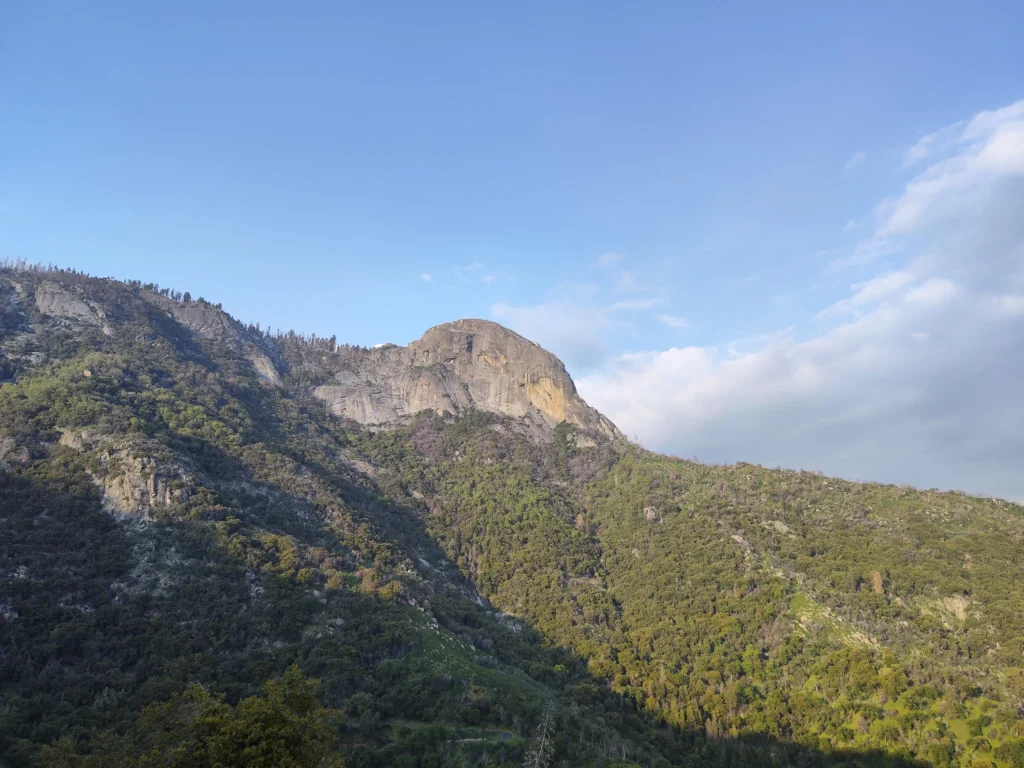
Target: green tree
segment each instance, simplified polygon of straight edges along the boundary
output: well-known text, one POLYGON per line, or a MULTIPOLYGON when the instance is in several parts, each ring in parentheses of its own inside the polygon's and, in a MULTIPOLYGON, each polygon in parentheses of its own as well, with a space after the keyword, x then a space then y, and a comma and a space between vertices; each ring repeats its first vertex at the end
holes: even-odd
POLYGON ((108 732, 94 742, 90 755, 79 755, 69 737, 41 750, 38 765, 42 768, 111 768, 115 766, 147 768, 341 768, 343 761, 332 753, 332 730, 329 722, 337 713, 324 709, 317 699, 318 681, 308 679, 293 665, 282 678, 265 683, 262 695, 247 698, 234 707, 195 684, 163 703, 154 704, 144 709, 133 731, 121 741, 108 732))

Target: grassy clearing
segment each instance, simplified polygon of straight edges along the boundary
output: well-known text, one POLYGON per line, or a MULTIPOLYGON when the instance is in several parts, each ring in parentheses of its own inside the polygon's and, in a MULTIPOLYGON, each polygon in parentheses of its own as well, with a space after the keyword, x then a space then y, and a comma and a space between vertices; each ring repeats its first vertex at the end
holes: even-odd
POLYGON ((544 697, 545 689, 539 683, 521 674, 513 674, 500 668, 491 668, 478 663, 478 655, 475 649, 465 643, 422 611, 410 606, 406 610, 421 639, 419 648, 412 654, 411 662, 416 670, 433 675, 448 675, 455 679, 469 680, 470 693, 488 691, 506 695, 510 694, 536 704, 544 697))
POLYGON ((855 628, 848 622, 837 616, 826 606, 822 605, 805 593, 797 592, 790 601, 790 612, 805 632, 818 631, 824 632, 829 638, 841 644, 853 646, 874 646, 875 642, 869 637, 855 628))

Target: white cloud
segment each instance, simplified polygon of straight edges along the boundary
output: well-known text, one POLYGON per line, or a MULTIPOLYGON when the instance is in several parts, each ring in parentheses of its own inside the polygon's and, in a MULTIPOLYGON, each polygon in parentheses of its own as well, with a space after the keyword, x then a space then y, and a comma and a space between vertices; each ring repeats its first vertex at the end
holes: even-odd
POLYGON ((904 166, 914 165, 943 152, 947 151, 957 135, 963 130, 964 123, 960 122, 924 136, 908 149, 904 157, 904 166))
POLYGON ((428 273, 421 273, 419 277, 422 281, 427 282, 431 282, 433 278, 431 277, 433 276, 428 273))
POLYGON ((1010 123, 1020 123, 1024 118, 1024 98, 1014 103, 998 109, 982 111, 969 122, 963 132, 963 137, 969 140, 982 137, 997 127, 1010 123))
POLYGON ((954 150, 958 144, 982 138, 999 126, 1019 120, 1024 116, 1024 99, 999 109, 981 112, 969 121, 960 121, 924 136, 907 151, 904 159, 905 165, 913 165, 923 161, 954 150))
POLYGON ((909 183, 901 196, 882 205, 883 219, 875 239, 913 232, 953 213, 959 218, 966 214, 974 218, 983 217, 993 193, 1000 192, 1001 183, 1024 173, 1024 100, 1004 109, 979 114, 961 130, 944 129, 952 154, 932 164, 909 183))
POLYGON ((985 267, 977 273, 979 278, 989 280, 1015 260, 1020 268, 1020 253, 1012 253, 1024 240, 1024 217, 1021 213, 1021 198, 1024 193, 1024 104, 1023 100, 1002 108, 980 113, 970 120, 960 121, 924 137, 908 150, 904 161, 908 165, 918 165, 925 161, 931 162, 916 174, 899 195, 881 202, 877 208, 878 225, 871 237, 857 244, 851 253, 833 260, 829 265, 832 270, 863 266, 913 246, 912 239, 917 236, 946 243, 936 256, 951 268, 962 269, 969 260, 966 247, 985 251, 985 267))
POLYGON ((994 317, 974 314, 975 297, 952 297, 948 315, 930 305, 903 301, 900 295, 871 313, 804 342, 783 335, 753 351, 729 356, 712 347, 689 347, 622 356, 602 373, 579 380, 580 393, 630 435, 641 436, 646 446, 712 461, 747 461, 824 471, 853 478, 916 483, 923 486, 958 487, 1017 498, 1024 494, 1019 468, 1024 457, 1024 439, 1018 426, 1024 422, 1024 400, 1013 383, 1020 375, 1021 327, 1014 333, 994 317))
POLYGON ((789 331, 720 348, 695 346, 623 355, 577 383, 582 394, 630 435, 640 435, 648 447, 712 461, 747 461, 824 471, 851 478, 904 482, 1024 499, 1024 389, 1018 385, 1024 373, 1024 147, 1024 101, 985 113, 925 137, 906 154, 909 162, 930 163, 914 174, 902 192, 880 206, 876 233, 833 267, 866 266, 883 257, 893 266, 851 287, 847 297, 816 314, 824 328, 811 334, 789 331))
POLYGON ((858 222, 854 219, 850 219, 844 226, 841 231, 845 233, 852 231, 858 226, 858 222))
POLYGON ((621 255, 615 252, 606 252, 598 258, 597 264, 602 267, 614 267, 621 263, 622 259, 621 255))
POLYGON ((948 279, 934 277, 908 291, 905 296, 905 302, 926 306, 937 306, 947 303, 958 294, 959 288, 948 279))
POLYGON ((666 314, 662 314, 658 316, 659 321, 670 328, 677 329, 685 329, 689 327, 689 323, 684 318, 677 316, 666 314))
POLYGON ((850 298, 842 300, 821 311, 815 316, 815 320, 852 313, 875 304, 879 301, 904 288, 914 280, 914 274, 911 269, 885 273, 869 280, 852 286, 853 294, 850 298))
POLYGON ((852 155, 846 162, 844 166, 844 172, 849 173, 864 162, 867 157, 867 152, 864 150, 859 150, 852 155))

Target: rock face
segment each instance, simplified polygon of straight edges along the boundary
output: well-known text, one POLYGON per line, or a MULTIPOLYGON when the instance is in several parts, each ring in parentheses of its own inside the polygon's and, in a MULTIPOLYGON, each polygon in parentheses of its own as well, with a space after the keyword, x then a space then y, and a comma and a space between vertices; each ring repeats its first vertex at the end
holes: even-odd
POLYGON ((166 466, 154 460, 143 457, 133 457, 123 462, 122 470, 99 481, 104 495, 104 506, 108 511, 121 514, 140 514, 147 519, 152 510, 166 508, 186 500, 191 494, 190 487, 175 487, 188 477, 180 468, 166 466))
POLYGON ((162 308, 166 313, 201 338, 221 341, 237 348, 243 352, 243 356, 252 364, 256 372, 263 381, 276 386, 281 384, 280 374, 272 360, 252 342, 246 339, 240 324, 220 308, 206 303, 191 302, 187 304, 156 296, 147 296, 148 300, 162 308))
POLYGON ((254 348, 251 348, 246 351, 246 357, 253 365, 256 372, 264 382, 277 386, 281 384, 281 378, 276 368, 271 360, 259 350, 254 348))
POLYGON ((35 296, 37 308, 44 314, 100 327, 106 335, 111 335, 111 330, 106 321, 106 316, 102 309, 92 302, 87 302, 76 297, 62 287, 51 282, 44 282, 36 289, 35 296))
POLYGON ((58 441, 61 446, 82 452, 93 451, 103 469, 92 474, 93 480, 103 493, 103 507, 114 515, 140 515, 147 520, 152 512, 185 502, 191 497, 198 482, 196 477, 171 455, 166 446, 154 441, 135 439, 117 439, 87 430, 65 430, 58 441))
POLYGON ((368 425, 383 426, 398 424, 420 410, 431 409, 441 413, 457 413, 471 408, 523 419, 532 428, 548 431, 563 420, 586 431, 613 437, 621 435, 614 425, 581 399, 562 362, 543 348, 496 323, 483 320, 460 320, 430 328, 422 338, 404 347, 389 345, 370 350, 355 349, 339 356, 339 369, 331 382, 315 388, 314 394, 328 404, 334 413, 368 425))
MULTIPOLYGON (((230 316, 222 310, 208 304, 201 304, 197 302, 181 303, 164 299, 158 303, 180 323, 202 338, 225 340, 234 339, 239 334, 230 316)), ((146 297, 153 301, 158 301, 157 297, 146 297)))

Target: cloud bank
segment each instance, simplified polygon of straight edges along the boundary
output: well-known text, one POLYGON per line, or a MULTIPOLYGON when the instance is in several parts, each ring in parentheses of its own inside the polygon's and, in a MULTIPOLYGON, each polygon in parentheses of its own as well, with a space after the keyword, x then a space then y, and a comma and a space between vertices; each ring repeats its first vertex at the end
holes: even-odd
POLYGON ((577 382, 582 395, 628 433, 657 450, 719 462, 745 461, 822 471, 846 477, 970 491, 1024 500, 1024 105, 1024 100, 939 130, 908 149, 903 164, 914 173, 900 194, 879 204, 875 232, 829 269, 864 268, 883 259, 903 262, 851 285, 849 296, 807 318, 811 333, 772 336, 747 352, 695 346, 622 355, 577 382))

